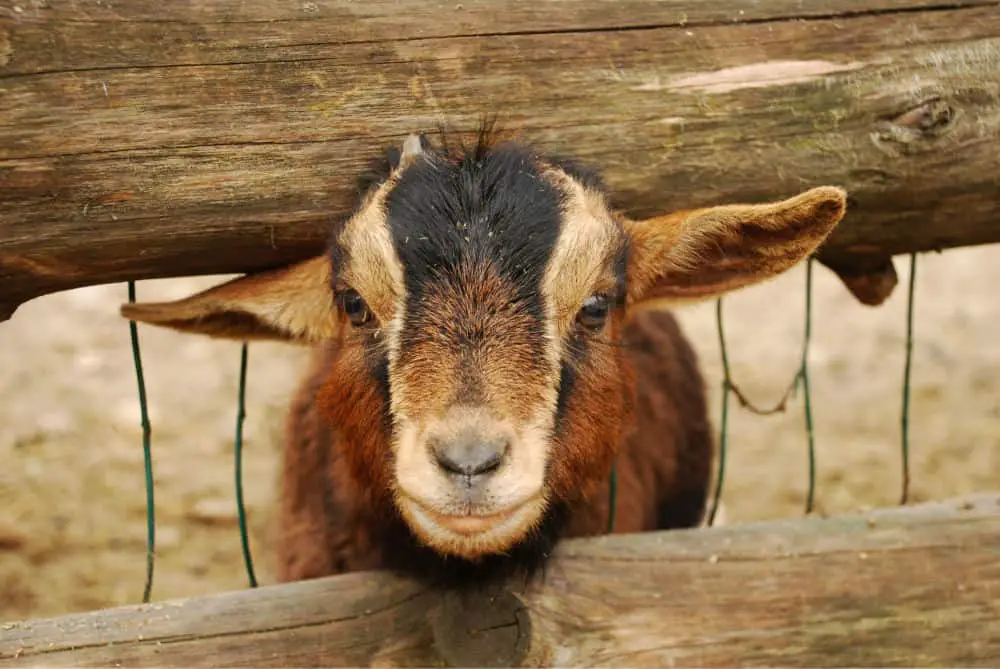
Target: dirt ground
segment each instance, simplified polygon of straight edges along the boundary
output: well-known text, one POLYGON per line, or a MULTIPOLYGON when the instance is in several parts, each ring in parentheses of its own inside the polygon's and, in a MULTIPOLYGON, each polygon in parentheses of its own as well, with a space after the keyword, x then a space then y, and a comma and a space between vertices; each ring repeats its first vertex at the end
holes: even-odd
MULTIPOLYGON (((61 614, 140 601, 144 579, 145 513, 139 412, 126 323, 117 316, 117 305, 127 297, 124 284, 78 290, 35 300, 0 327, 0 602, 0 620, 61 614)), ((141 327, 140 332, 152 420, 157 524, 157 555, 153 599, 163 599, 245 587, 233 493, 232 444, 240 346, 141 327)), ((922 500, 1000 488, 1000 340, 993 329, 1000 321, 1000 247, 982 247, 922 257, 918 269, 912 403, 913 500, 922 500)), ((897 259, 901 282, 894 296, 877 310, 857 304, 829 271, 817 266, 814 272, 814 339, 810 354, 819 469, 818 502, 823 514, 894 503, 900 489, 899 418, 904 347, 907 260, 897 259)), ((800 397, 784 414, 763 418, 736 409, 731 419, 728 477, 724 495, 729 521, 747 521, 801 514, 806 486, 807 454, 800 397)), ((727 298, 725 316, 732 371, 743 391, 762 404, 771 404, 786 387, 798 364, 804 297, 804 266, 777 280, 727 298)), ((245 466, 248 508, 259 579, 272 581, 266 557, 266 532, 276 479, 283 412, 302 359, 301 351, 279 345, 251 345, 245 466)), ((721 369, 712 302, 679 312, 701 355, 715 410, 719 407, 721 369)), ((211 278, 143 282, 137 287, 139 299, 168 299, 219 281, 211 278)))

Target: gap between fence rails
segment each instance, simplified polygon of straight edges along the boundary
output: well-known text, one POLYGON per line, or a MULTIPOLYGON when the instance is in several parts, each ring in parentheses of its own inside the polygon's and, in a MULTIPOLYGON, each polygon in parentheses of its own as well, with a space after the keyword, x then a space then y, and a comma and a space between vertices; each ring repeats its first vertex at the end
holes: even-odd
MULTIPOLYGON (((814 508, 816 474, 815 439, 808 369, 808 353, 811 336, 812 296, 812 271, 814 258, 810 257, 806 264, 806 299, 804 333, 802 355, 799 368, 779 402, 771 409, 761 409, 749 400, 732 379, 728 359, 728 352, 724 334, 721 297, 716 300, 716 317, 717 331, 723 368, 720 449, 715 489, 708 524, 713 525, 720 500, 724 478, 727 448, 728 398, 730 393, 735 395, 743 407, 758 415, 768 415, 784 411, 790 396, 794 398, 800 382, 804 390, 804 409, 808 446, 809 463, 808 467, 809 479, 805 513, 809 514, 814 508)), ((917 260, 917 252, 910 253, 910 269, 908 282, 904 373, 902 391, 901 426, 901 448, 902 488, 899 505, 907 504, 910 484, 909 439, 909 419, 913 334, 915 284, 917 260)))

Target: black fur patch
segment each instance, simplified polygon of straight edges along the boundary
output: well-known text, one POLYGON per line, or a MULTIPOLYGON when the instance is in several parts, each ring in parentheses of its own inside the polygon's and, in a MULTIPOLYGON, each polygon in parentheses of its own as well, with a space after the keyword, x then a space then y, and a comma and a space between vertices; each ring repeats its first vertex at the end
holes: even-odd
POLYGON ((667 501, 660 504, 657 510, 657 529, 662 530, 682 529, 698 527, 702 520, 707 507, 708 493, 707 487, 702 487, 695 489, 685 489, 681 490, 667 501))
POLYGON ((569 399, 573 393, 576 381, 576 369, 580 362, 582 357, 586 355, 586 350, 570 350, 571 361, 563 361, 561 365, 555 420, 555 430, 556 436, 561 436, 563 430, 565 414, 568 409, 569 399))
MULTIPOLYGON (((402 264, 409 300, 407 315, 417 318, 426 286, 444 280, 459 280, 459 267, 490 263, 513 289, 512 302, 541 322, 544 316, 540 285, 551 253, 560 232, 563 193, 537 173, 534 154, 516 145, 508 144, 489 149, 478 146, 455 157, 431 153, 408 168, 387 198, 386 210, 397 254, 402 264)), ((404 352, 407 343, 404 335, 402 345, 404 352)))
POLYGON ((389 409, 391 397, 390 390, 390 381, 388 369, 388 356, 383 344, 384 338, 376 341, 370 338, 364 344, 365 362, 371 377, 375 383, 382 402, 382 410, 381 421, 388 435, 392 423, 389 409))

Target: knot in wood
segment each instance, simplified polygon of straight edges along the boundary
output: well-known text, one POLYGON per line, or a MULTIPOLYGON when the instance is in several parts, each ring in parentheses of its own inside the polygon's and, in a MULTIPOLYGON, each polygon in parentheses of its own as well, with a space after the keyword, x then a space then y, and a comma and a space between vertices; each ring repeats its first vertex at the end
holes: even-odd
POLYGON ((899 115, 891 122, 895 125, 914 129, 926 134, 932 134, 943 129, 951 124, 956 114, 954 108, 944 100, 936 98, 924 103, 899 115))
POLYGON ((438 605, 431 617, 435 646, 441 659, 450 667, 509 667, 519 665, 527 655, 531 639, 531 624, 529 615, 521 601, 507 589, 490 589, 488 590, 452 592, 443 593, 438 605))
POLYGON ((884 152, 894 154, 910 154, 924 142, 941 136, 953 130, 960 111, 942 98, 932 98, 914 107, 884 119, 879 123, 876 130, 872 135, 872 139, 876 146, 884 152))

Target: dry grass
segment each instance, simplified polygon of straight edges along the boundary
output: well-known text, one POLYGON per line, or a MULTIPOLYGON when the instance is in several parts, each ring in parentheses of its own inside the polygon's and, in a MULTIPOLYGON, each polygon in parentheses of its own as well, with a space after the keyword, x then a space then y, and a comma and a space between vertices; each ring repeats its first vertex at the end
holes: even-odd
MULTIPOLYGON (((139 601, 144 575, 144 491, 137 401, 127 328, 115 310, 125 298, 124 286, 103 286, 46 297, 22 307, 11 321, 0 325, 0 509, 0 620, 65 613, 139 601)), ((158 556, 153 597, 159 599, 244 587, 232 489, 232 444, 239 346, 140 328, 154 430, 158 556)), ((994 288, 1000 281, 1000 250, 985 246, 920 259, 913 393, 913 500, 923 500, 1000 487, 1000 342, 993 330, 1000 312, 994 288)), ((827 513, 895 503, 899 489, 899 414, 905 307, 905 261, 899 261, 902 285, 888 303, 877 310, 858 305, 825 268, 816 268, 814 339, 811 363, 818 442, 820 510, 827 513)), ((800 401, 794 401, 786 414, 763 418, 737 410, 732 419, 729 475, 725 498, 731 522, 800 514, 805 491, 806 454, 800 401)), ((773 283, 743 292, 727 301, 726 320, 734 373, 744 392, 766 405, 779 396, 796 369, 801 338, 804 270, 800 268, 773 283)), ((259 578, 269 582, 265 530, 277 472, 278 443, 286 400, 296 378, 302 352, 277 345, 251 346, 246 457, 246 486, 259 578)), ((712 303, 681 311, 689 334, 700 351, 716 408, 721 375, 712 303)), ((137 289, 141 300, 175 297, 216 282, 218 277, 142 283, 137 289)))

